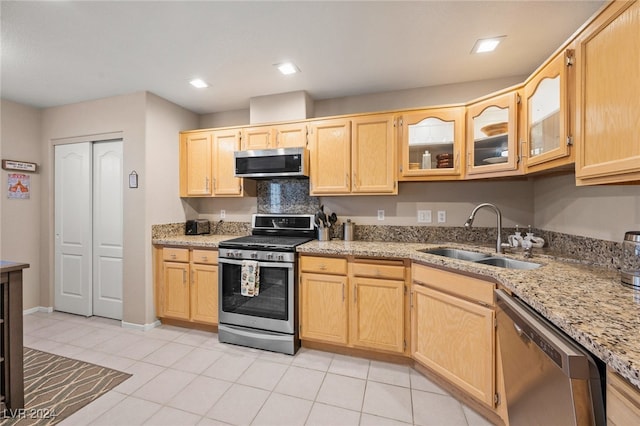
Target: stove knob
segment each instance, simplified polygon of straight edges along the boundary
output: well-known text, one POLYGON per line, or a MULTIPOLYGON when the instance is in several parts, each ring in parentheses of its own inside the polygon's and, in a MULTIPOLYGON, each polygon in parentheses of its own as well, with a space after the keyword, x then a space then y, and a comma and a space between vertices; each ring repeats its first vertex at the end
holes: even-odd
POLYGON ((237 249, 234 253, 234 257, 239 258, 243 257, 242 256, 242 252, 238 250, 237 249))
POLYGON ((274 258, 274 254, 272 253, 267 253, 266 255, 266 259, 271 260, 274 258))
POLYGON ((284 261, 284 256, 283 254, 279 254, 278 256, 278 260, 280 261, 284 261))
POLYGON ((253 259, 257 259, 258 255, 258 253, 256 252, 252 252, 250 255, 251 258, 253 259))

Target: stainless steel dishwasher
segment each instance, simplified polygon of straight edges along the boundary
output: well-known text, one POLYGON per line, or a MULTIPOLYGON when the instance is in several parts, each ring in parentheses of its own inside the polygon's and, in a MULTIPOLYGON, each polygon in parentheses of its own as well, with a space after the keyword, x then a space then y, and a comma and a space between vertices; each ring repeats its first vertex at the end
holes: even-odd
POLYGON ((498 289, 496 293, 497 299, 497 330, 503 366, 505 387, 505 396, 510 426, 532 425, 557 426, 574 425, 605 425, 605 418, 601 375, 594 360, 588 352, 579 346, 523 302, 498 289))

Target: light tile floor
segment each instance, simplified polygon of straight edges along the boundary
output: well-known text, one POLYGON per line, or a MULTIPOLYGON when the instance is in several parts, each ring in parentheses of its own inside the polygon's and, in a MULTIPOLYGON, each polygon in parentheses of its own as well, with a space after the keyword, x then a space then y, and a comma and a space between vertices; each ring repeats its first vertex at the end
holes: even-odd
POLYGON ((162 326, 145 332, 121 328, 120 322, 96 317, 88 318, 56 312, 31 314, 24 317, 24 345, 32 348, 101 365, 133 374, 131 378, 61 422, 61 426, 82 425, 272 425, 277 426, 310 425, 344 426, 353 425, 463 425, 491 425, 487 421, 410 367, 329 353, 302 348, 295 356, 291 356, 219 343, 216 334, 170 326, 162 326))

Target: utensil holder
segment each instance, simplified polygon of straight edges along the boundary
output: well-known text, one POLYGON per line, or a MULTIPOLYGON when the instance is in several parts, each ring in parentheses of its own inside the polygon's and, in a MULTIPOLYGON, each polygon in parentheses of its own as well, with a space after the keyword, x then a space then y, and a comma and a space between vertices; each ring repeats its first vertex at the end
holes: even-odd
POLYGON ((329 241, 330 238, 329 233, 329 228, 318 228, 317 230, 318 240, 321 241, 329 241))

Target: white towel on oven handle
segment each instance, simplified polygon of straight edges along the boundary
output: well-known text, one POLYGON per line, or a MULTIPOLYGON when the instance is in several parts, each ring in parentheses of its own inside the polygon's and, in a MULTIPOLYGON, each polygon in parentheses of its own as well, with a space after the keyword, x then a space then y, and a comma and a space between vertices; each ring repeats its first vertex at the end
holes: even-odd
POLYGON ((257 261, 247 260, 243 260, 241 266, 241 296, 253 297, 259 295, 259 264, 257 261))

